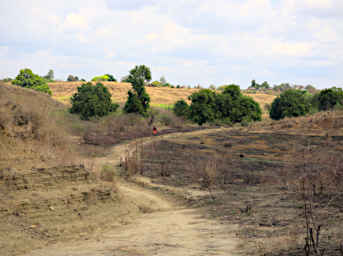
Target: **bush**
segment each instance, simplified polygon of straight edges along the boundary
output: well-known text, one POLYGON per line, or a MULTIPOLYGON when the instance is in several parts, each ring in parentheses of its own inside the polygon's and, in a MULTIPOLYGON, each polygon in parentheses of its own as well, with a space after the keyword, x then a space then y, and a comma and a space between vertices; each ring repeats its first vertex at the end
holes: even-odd
POLYGON ((338 105, 343 105, 343 92, 341 88, 337 88, 333 87, 333 88, 322 90, 319 94, 317 100, 318 98, 318 104, 319 110, 328 110, 333 109, 338 105))
POLYGON ((113 75, 109 74, 105 74, 105 75, 93 77, 91 81, 111 81, 115 82, 117 81, 114 77, 113 75))
POLYGON ((189 107, 185 100, 180 100, 176 102, 174 106, 173 111, 176 116, 185 117, 187 117, 189 113, 189 107))
POLYGON ((235 122, 242 122, 244 119, 246 122, 257 121, 261 121, 262 117, 262 112, 260 107, 258 103, 254 101, 251 97, 245 96, 243 96, 238 99, 236 105, 235 103, 234 109, 236 109, 235 113, 233 116, 232 121, 235 122))
POLYGON ((90 83, 86 83, 81 85, 81 86, 77 88, 78 92, 73 95, 71 99, 72 107, 70 110, 71 113, 75 113, 80 114, 81 119, 85 120, 89 120, 90 117, 99 117, 107 115, 111 112, 115 112, 120 105, 112 103, 111 99, 111 95, 106 87, 102 84, 98 83, 94 86, 90 83))
POLYGON ((68 82, 79 81, 79 80, 78 76, 68 75, 67 80, 68 82))
POLYGON ((192 94, 189 98, 192 102, 189 108, 189 117, 192 121, 197 123, 201 125, 207 122, 211 122, 215 120, 216 119, 216 115, 215 111, 216 107, 216 93, 209 89, 201 89, 200 91, 192 94))
POLYGON ((52 94, 50 89, 44 78, 40 77, 39 75, 35 74, 29 69, 22 69, 15 79, 11 83, 19 86, 33 89, 42 92, 46 93, 50 95, 52 94))
POLYGON ((278 120, 287 117, 294 117, 301 116, 305 115, 311 111, 311 105, 309 100, 306 96, 304 91, 297 90, 291 89, 284 92, 272 102, 270 113, 270 117, 275 120, 278 120))
POLYGON ((211 90, 201 90, 198 92, 191 95, 190 99, 192 102, 189 108, 189 118, 200 125, 206 122, 213 122, 215 119, 217 123, 221 120, 225 120, 225 123, 231 124, 232 123, 242 122, 243 119, 247 122, 254 121, 260 121, 262 116, 262 112, 259 105, 251 98, 242 95, 239 86, 235 85, 230 85, 223 88, 223 93, 217 94, 211 90))

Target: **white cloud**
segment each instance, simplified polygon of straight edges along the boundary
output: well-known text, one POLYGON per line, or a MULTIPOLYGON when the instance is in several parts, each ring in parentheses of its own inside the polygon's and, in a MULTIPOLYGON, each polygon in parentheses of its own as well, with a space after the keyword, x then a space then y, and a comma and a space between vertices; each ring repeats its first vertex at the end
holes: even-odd
MULTIPOLYGON (((146 1, 136 0, 123 3, 118 0, 104 1, 79 0, 54 2, 41 0, 27 1, 13 1, 5 0, 0 2, 0 47, 1 65, 6 67, 0 75, 7 76, 17 72, 19 67, 31 65, 44 75, 47 65, 64 78, 70 73, 88 78, 98 73, 111 72, 123 77, 134 64, 145 64, 150 65, 157 78, 164 74, 170 82, 195 84, 224 83, 229 80, 246 86, 252 78, 264 80, 272 79, 276 81, 287 79, 284 71, 299 64, 299 70, 323 67, 323 71, 317 72, 321 82, 326 81, 325 85, 342 80, 336 68, 343 64, 343 17, 337 13, 343 13, 343 0, 286 0, 277 2, 272 0, 194 0, 182 1, 152 0, 146 1)), ((289 74, 290 79, 301 81, 310 74, 299 71, 289 74)))
POLYGON ((83 30, 88 28, 88 23, 86 17, 81 15, 81 14, 72 13, 68 15, 67 16, 63 25, 65 28, 66 29, 83 30))
POLYGON ((0 46, 0 57, 2 57, 6 56, 9 51, 9 47, 7 46, 0 46))

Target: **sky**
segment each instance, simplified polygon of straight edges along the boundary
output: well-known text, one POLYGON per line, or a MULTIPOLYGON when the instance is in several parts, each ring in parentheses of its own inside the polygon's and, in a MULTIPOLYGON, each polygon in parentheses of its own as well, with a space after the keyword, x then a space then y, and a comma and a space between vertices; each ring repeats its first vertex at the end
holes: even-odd
POLYGON ((0 0, 0 78, 16 76, 22 68, 30 68, 34 73, 45 75, 50 69, 54 70, 55 78, 64 80, 71 74, 88 80, 95 76, 110 73, 119 79, 126 75, 136 65, 145 65, 151 68, 153 80, 159 80, 162 75, 172 84, 209 86, 235 83, 246 89, 254 78, 259 84, 266 80, 272 85, 287 82, 292 84, 305 85, 312 84, 318 88, 343 87, 343 0, 149 0, 61 0, 57 1, 37 0, 0 0))

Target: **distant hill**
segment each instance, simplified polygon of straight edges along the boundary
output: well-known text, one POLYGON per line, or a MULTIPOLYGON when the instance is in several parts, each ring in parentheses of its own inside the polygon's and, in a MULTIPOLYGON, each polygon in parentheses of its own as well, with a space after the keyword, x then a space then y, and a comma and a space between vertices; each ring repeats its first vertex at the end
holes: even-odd
MULTIPOLYGON (((181 99, 188 100, 188 96, 195 92, 199 90, 199 89, 161 87, 146 87, 147 91, 151 98, 151 102, 152 106, 167 105, 173 105, 177 101, 181 99)), ((70 104, 69 101, 70 97, 77 91, 77 87, 81 85, 84 82, 55 82, 49 84, 53 94, 53 98, 65 104, 70 104)), ((113 100, 118 103, 124 103, 127 98, 127 91, 132 88, 130 83, 106 82, 101 82, 108 88, 112 95, 113 100)), ((260 93, 246 93, 243 91, 244 94, 251 97, 260 104, 261 108, 264 109, 265 104, 271 104, 276 96, 268 94, 260 93)))

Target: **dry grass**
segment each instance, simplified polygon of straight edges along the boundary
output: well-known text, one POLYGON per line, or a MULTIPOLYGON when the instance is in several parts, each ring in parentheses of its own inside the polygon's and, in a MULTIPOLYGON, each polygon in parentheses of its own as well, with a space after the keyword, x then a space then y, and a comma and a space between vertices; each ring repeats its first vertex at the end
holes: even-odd
MULTIPOLYGON (((151 100, 151 104, 154 106, 162 105, 172 105, 176 102, 181 99, 188 101, 188 97, 193 93, 200 89, 177 88, 159 87, 146 87, 147 92, 150 96, 151 100)), ((77 91, 77 87, 83 83, 81 82, 56 82, 52 83, 48 83, 53 93, 53 98, 65 104, 70 104, 70 97, 77 91)), ((131 85, 129 83, 103 82, 103 83, 109 90, 112 95, 113 102, 122 103, 126 102, 127 98, 127 92, 131 89, 131 85)), ((260 104, 261 108, 264 109, 265 104, 271 104, 276 96, 268 94, 258 93, 246 93, 242 92, 246 95, 251 97, 260 104)))
MULTIPOLYGON (((190 89, 182 88, 178 89, 174 88, 166 88, 146 87, 147 91, 150 96, 152 105, 167 104, 173 105, 177 101, 181 99, 187 100, 189 95, 198 90, 199 89, 190 89)), ((52 83, 48 83, 53 93, 53 98, 60 101, 65 104, 70 104, 69 100, 72 95, 77 92, 77 88, 83 83, 81 82, 56 82, 52 83)), ((102 82, 109 90, 112 95, 112 101, 119 103, 125 103, 127 99, 127 94, 131 87, 131 83, 102 82)))
POLYGON ((49 96, 32 90, 9 85, 0 85, 0 148, 4 149, 5 154, 1 154, 0 165, 16 166, 35 165, 39 163, 43 166, 49 162, 61 160, 69 162, 75 156, 72 145, 73 139, 65 128, 65 120, 63 120, 65 109, 64 105, 51 99, 49 96))

